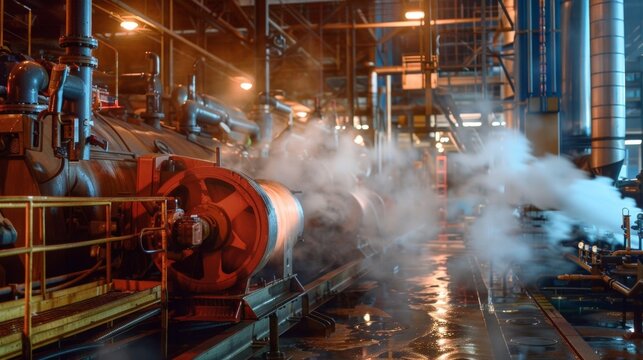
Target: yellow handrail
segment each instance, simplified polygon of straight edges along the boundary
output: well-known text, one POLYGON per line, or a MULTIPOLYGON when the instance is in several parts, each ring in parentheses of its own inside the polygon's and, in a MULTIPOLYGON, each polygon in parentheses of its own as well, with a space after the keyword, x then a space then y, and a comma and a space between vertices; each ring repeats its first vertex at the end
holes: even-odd
MULTIPOLYGON (((163 331, 167 331, 167 261, 166 257, 167 239, 165 231, 167 223, 167 197, 97 197, 93 198, 71 197, 12 196, 0 196, 0 209, 24 209, 25 222, 24 229, 25 246, 17 248, 0 250, 0 258, 9 256, 24 255, 25 277, 24 301, 23 344, 22 354, 23 358, 32 359, 32 326, 31 303, 33 287, 33 254, 99 245, 106 245, 106 280, 108 284, 112 281, 111 266, 111 244, 115 242, 135 239, 140 233, 111 237, 111 220, 112 204, 117 203, 135 203, 156 202, 160 203, 161 223, 159 227, 147 229, 161 232, 162 247, 160 252, 162 257, 161 292, 162 325, 163 331), (45 245, 45 231, 46 227, 44 209, 58 207, 90 207, 105 206, 105 238, 51 245, 45 245), (38 209, 38 220, 40 228, 38 236, 42 244, 34 245, 34 209, 38 209)), ((41 293, 44 299, 46 296, 46 273, 45 258, 44 254, 41 258, 41 293)), ((163 334, 163 342, 166 349, 167 334, 163 334)))

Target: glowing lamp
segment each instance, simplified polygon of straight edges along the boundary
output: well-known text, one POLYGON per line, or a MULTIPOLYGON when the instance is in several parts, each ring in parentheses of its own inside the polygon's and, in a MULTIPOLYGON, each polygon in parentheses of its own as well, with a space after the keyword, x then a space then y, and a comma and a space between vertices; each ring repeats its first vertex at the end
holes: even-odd
POLYGON ((306 118, 308 115, 309 114, 305 111, 297 111, 295 115, 299 118, 306 118))
POLYGON ((253 85, 252 83, 245 81, 247 82, 242 82, 240 85, 241 89, 247 91, 251 89, 252 89, 253 85))
POLYGON ((405 12, 405 18, 408 20, 419 20, 424 18, 424 12, 420 10, 410 10, 405 12))
POLYGON ((139 24, 135 21, 131 20, 125 20, 120 23, 120 26, 124 29, 128 31, 132 31, 138 28, 139 24))
POLYGON ((422 0, 407 0, 404 7, 405 11, 405 18, 408 20, 419 20, 423 19, 425 15, 422 6, 422 0))

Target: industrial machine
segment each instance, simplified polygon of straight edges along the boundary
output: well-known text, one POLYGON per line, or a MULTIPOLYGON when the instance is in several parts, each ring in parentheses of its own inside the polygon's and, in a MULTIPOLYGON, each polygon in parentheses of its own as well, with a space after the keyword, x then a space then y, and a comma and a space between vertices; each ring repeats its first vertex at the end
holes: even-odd
MULTIPOLYGON (((196 76, 191 77, 189 86, 177 86, 171 94, 171 109, 163 109, 159 56, 148 51, 145 55, 150 67, 146 73, 123 75, 123 90, 145 95, 144 109, 134 118, 93 86, 93 70, 98 64, 91 51, 98 45, 91 32, 91 1, 67 1, 66 35, 59 40, 66 53, 57 63, 31 59, 3 65, 9 70, 4 101, 0 106, 0 267, 0 291, 8 311, 0 319, 0 357, 31 357, 35 348, 160 305, 162 332, 159 355, 168 356, 167 325, 178 321, 208 321, 248 325, 242 320, 254 320, 253 330, 241 331, 221 347, 243 340, 243 349, 250 349, 253 341, 268 334, 274 342, 287 321, 298 318, 326 329, 333 323, 312 311, 365 272, 368 261, 377 248, 368 246, 369 239, 382 236, 383 232, 367 233, 362 229, 377 229, 385 207, 382 198, 367 188, 352 191, 346 203, 345 192, 338 192, 335 203, 348 217, 329 220, 313 213, 306 223, 309 244, 321 241, 336 243, 346 256, 333 258, 332 268, 308 269, 305 287, 297 277, 294 253, 304 230, 305 201, 278 182, 258 179, 225 167, 227 163, 257 165, 267 156, 266 145, 292 125, 291 109, 271 98, 261 105, 276 113, 269 123, 250 121, 243 112, 229 107, 204 94, 196 94, 196 76), (339 230, 337 239, 323 236, 328 229, 339 230)), ((121 96, 121 103, 130 108, 137 107, 136 97, 121 96)), ((151 317, 148 311, 136 321, 151 317)))

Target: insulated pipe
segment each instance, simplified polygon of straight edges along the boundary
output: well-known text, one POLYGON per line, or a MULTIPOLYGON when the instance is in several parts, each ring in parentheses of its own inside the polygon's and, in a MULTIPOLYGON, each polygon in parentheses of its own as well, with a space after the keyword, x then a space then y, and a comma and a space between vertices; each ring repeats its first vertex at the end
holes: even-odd
POLYGON ((590 0, 590 11, 591 77, 592 148, 591 159, 591 167, 594 173, 616 179, 619 173, 625 157, 625 147, 624 143, 625 135, 625 74, 623 0, 590 0))
POLYGON ((564 0, 561 5, 561 50, 562 82, 560 107, 561 119, 562 152, 569 155, 587 153, 591 131, 590 110, 591 85, 590 83, 589 4, 587 0, 564 0))
POLYGON ((9 74, 7 86, 7 104, 38 104, 38 93, 46 88, 48 84, 49 78, 47 73, 43 66, 33 61, 23 61, 15 66, 9 74))
POLYGON ((92 116, 92 70, 98 66, 97 59, 92 56, 92 49, 97 48, 97 40, 92 37, 92 0, 66 0, 66 29, 65 36, 61 37, 59 41, 60 46, 66 49, 66 54, 60 57, 60 63, 69 65, 72 70, 72 75, 78 76, 83 82, 85 91, 83 96, 73 102, 72 110, 78 118, 82 130, 79 138, 80 160, 89 160, 90 149, 86 144, 86 139, 91 136, 92 116))

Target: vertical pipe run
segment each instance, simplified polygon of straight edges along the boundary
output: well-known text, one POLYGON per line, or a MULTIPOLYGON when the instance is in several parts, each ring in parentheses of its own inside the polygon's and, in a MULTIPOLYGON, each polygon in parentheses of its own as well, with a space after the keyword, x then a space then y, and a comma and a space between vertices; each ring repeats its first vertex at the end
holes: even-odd
POLYGON ((169 318, 168 295, 168 274, 167 269, 168 265, 167 256, 167 249, 168 245, 166 229, 168 219, 167 218, 167 200, 163 200, 161 203, 161 213, 162 219, 161 223, 164 230, 161 231, 161 246, 162 248, 161 261, 161 335, 162 359, 168 359, 168 338, 169 318))
POLYGON ((92 56, 92 49, 97 48, 97 41, 92 36, 92 0, 66 0, 66 32, 59 42, 61 47, 66 48, 66 54, 60 57, 60 63, 69 65, 72 70, 72 75, 76 75, 82 80, 84 87, 84 96, 82 96, 73 103, 72 110, 78 118, 80 124, 81 132, 79 139, 79 160, 89 160, 89 146, 86 146, 86 140, 91 134, 91 129, 93 125, 92 114, 92 70, 98 66, 97 59, 92 56))
POLYGON ((4 0, 0 0, 0 46, 1 48, 4 44, 4 0))
POLYGON ((346 86, 347 104, 347 115, 349 126, 353 124, 353 120, 355 113, 355 37, 355 10, 351 2, 349 2, 346 8, 347 14, 347 22, 352 25, 346 31, 346 76, 347 82, 346 86))
MULTIPOLYGON (((105 245, 106 247, 106 280, 107 284, 110 284, 112 280, 112 253, 111 242, 107 241, 105 245)), ((108 239, 111 237, 111 220, 112 208, 111 203, 105 206, 105 238, 108 239)))
POLYGON ((592 148, 590 165, 594 173, 616 179, 622 166, 625 156, 625 89, 625 73, 623 0, 590 0, 590 7, 591 80, 592 148))
POLYGON ((564 0, 561 5, 561 99, 560 103, 562 152, 569 155, 585 154, 589 151, 589 140, 591 132, 590 107, 591 90, 590 77, 589 16, 589 2, 585 0, 564 0))
MULTIPOLYGON (((434 130, 431 118, 433 111, 433 92, 431 85, 431 77, 433 69, 433 36, 431 27, 432 19, 432 1, 424 1, 424 11, 425 15, 423 21, 423 28, 420 34, 423 38, 423 43, 424 48, 422 66, 422 74, 424 75, 425 97, 425 123, 431 132, 434 130)), ((387 104, 387 109, 390 108, 387 104)))
POLYGON ((482 119, 483 125, 488 125, 488 108, 486 104, 487 98, 487 78, 488 74, 487 67, 487 62, 488 58, 487 53, 487 20, 486 16, 487 8, 487 0, 482 0, 481 7, 481 23, 482 27, 481 36, 481 45, 482 49, 481 56, 481 81, 483 106, 482 107, 482 119))
POLYGON ((256 46, 255 50, 256 54, 255 64, 256 68, 256 72, 255 79, 258 95, 263 98, 259 103, 269 104, 270 88, 270 58, 269 49, 267 45, 267 40, 269 36, 269 7, 268 0, 255 0, 255 11, 256 33, 255 40, 256 46))
MULTIPOLYGON (((174 69, 173 38, 163 32, 162 38, 161 49, 163 68, 161 82, 168 87, 164 90, 169 93, 174 84, 174 75, 173 71, 174 69)), ((174 30, 173 21, 173 11, 174 13, 173 4, 173 0, 163 0, 162 10, 163 12, 163 25, 170 30, 174 30)))
POLYGON ((33 255, 32 251, 33 247, 33 201, 26 202, 25 211, 25 232, 26 236, 25 247, 29 250, 25 255, 25 260, 24 264, 25 270, 24 307, 24 311, 22 335, 22 359, 32 359, 32 343, 31 339, 32 325, 31 307, 32 293, 32 285, 33 255))
POLYGON ((261 152, 262 156, 268 156, 269 144, 272 137, 272 115, 270 111, 270 50, 268 46, 269 28, 269 5, 268 0, 255 0, 255 24, 256 32, 255 41, 256 45, 255 52, 255 66, 256 68, 255 77, 258 99, 257 117, 256 121, 260 128, 259 140, 263 143, 261 152))
POLYGON ((390 150, 391 145, 392 141, 392 97, 391 74, 386 75, 386 140, 387 150, 390 150))

